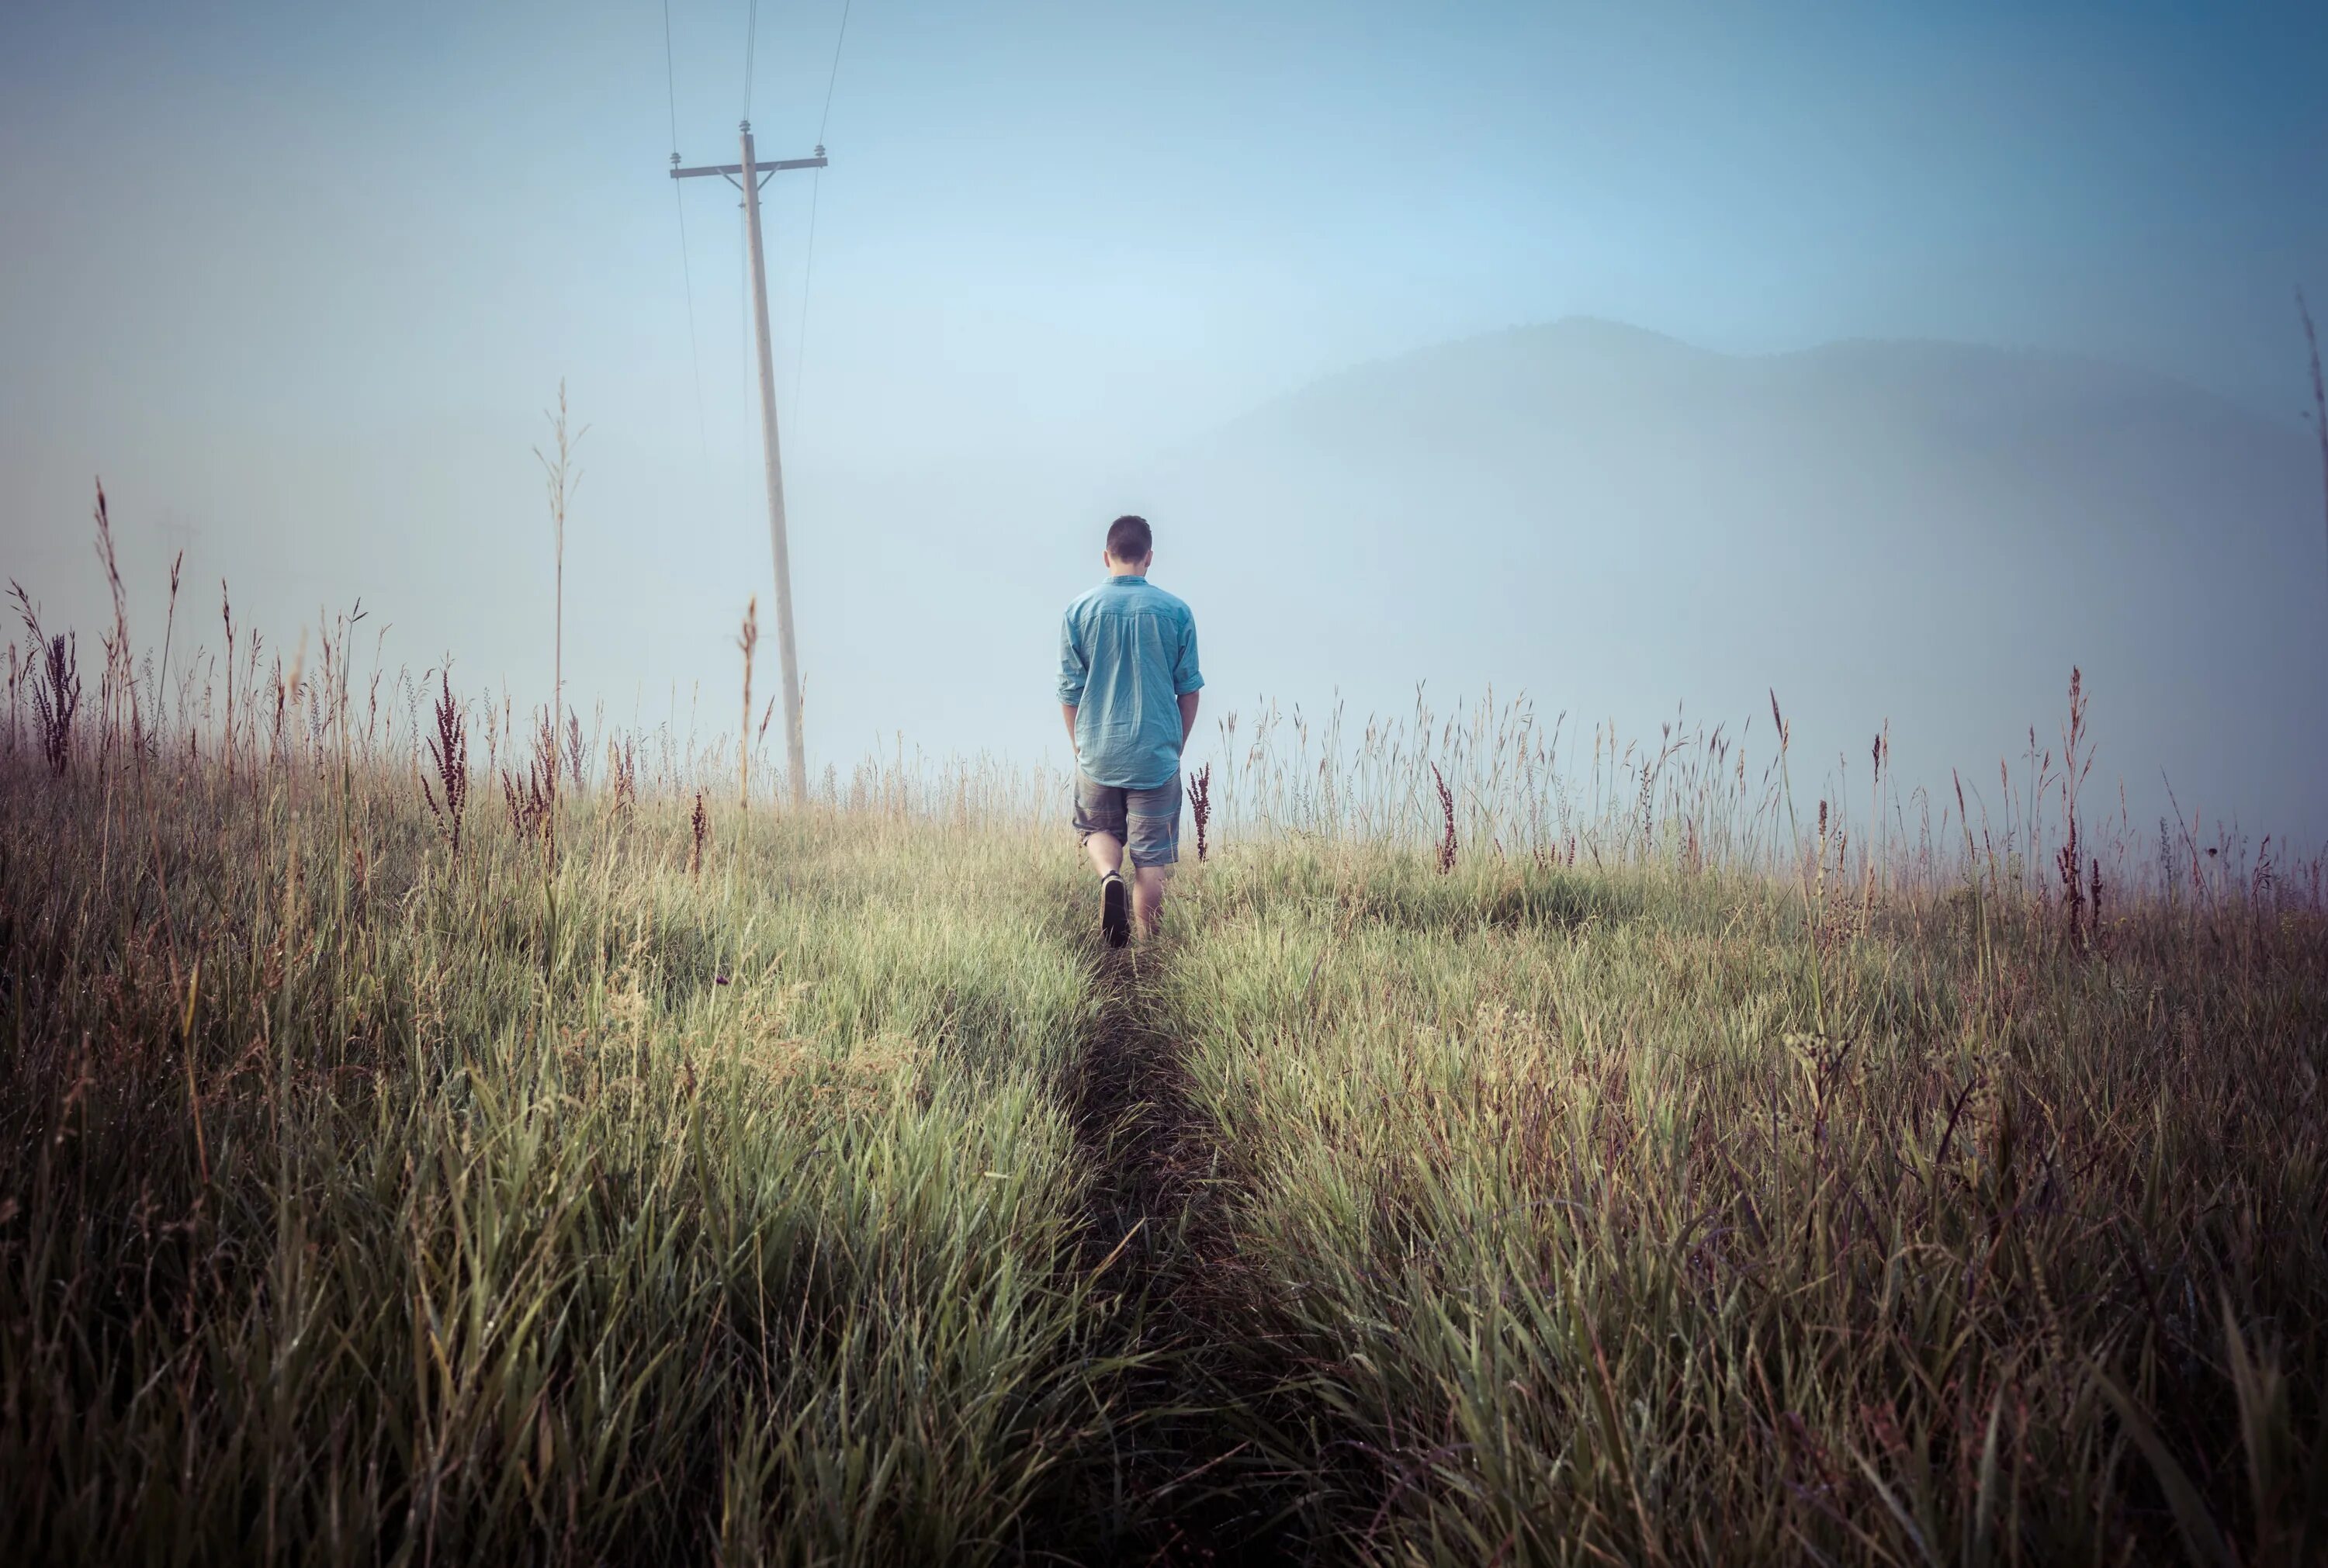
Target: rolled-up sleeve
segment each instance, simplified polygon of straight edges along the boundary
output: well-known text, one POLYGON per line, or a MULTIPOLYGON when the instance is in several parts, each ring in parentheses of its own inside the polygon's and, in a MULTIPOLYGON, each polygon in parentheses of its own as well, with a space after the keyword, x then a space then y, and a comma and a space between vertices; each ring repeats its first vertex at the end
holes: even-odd
POLYGON ((1088 668, 1085 653, 1079 645, 1074 615, 1070 613, 1062 617, 1060 642, 1060 663, 1057 685, 1057 699, 1062 704, 1080 706, 1085 688, 1088 668))
POLYGON ((1173 682, 1176 695, 1183 695, 1200 690, 1205 683, 1199 666, 1197 633, 1193 615, 1183 615, 1179 643, 1173 668, 1173 682))

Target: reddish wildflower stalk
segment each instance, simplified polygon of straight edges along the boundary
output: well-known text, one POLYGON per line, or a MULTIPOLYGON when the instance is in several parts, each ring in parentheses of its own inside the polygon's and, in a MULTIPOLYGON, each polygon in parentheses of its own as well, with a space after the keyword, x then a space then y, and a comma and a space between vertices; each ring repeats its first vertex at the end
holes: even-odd
POLYGON ((448 831, 451 851, 457 860, 469 789, 468 761, 465 709, 453 697, 449 688, 449 674, 440 672, 441 690, 435 709, 436 734, 427 744, 442 792, 442 800, 423 777, 424 795, 433 812, 448 831))
POLYGON ((1203 768, 1189 775, 1189 796, 1197 835, 1197 859, 1201 862, 1206 859, 1208 849, 1207 831, 1212 803, 1210 790, 1210 765, 1206 764, 1203 768))

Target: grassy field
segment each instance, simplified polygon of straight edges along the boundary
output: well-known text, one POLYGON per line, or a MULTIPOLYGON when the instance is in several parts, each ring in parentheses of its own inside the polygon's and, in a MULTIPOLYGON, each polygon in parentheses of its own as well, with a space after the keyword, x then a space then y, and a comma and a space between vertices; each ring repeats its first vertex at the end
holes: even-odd
POLYGON ((1279 1408, 1308 1416, 1256 1431, 1269 1467, 1302 1476, 1305 1533, 1347 1556, 1403 1563, 1929 1562, 2316 1561, 2328 1548, 2328 1450, 2322 1434, 2328 1262, 2320 1071, 2328 1034, 2328 949, 2316 915, 2232 927, 2132 915, 2084 952, 2025 916, 1984 930, 1970 897, 1821 910, 1768 880, 1467 866, 1439 877, 1419 857, 1276 849, 1210 869, 1156 988, 1218 1160, 1248 1343, 1268 1343, 1287 1376, 1279 1408))
POLYGON ((2315 885, 2176 864, 2105 906, 2045 889, 2031 824, 1952 859, 1845 848, 1840 806, 1794 831, 1776 802, 1734 811, 1720 748, 1556 791, 1547 754, 1486 726, 1428 758, 1385 740, 1346 775, 1254 750, 1221 778, 1206 862, 1184 868, 1160 941, 1119 956, 1097 945, 1088 877, 1037 782, 868 768, 789 812, 617 743, 488 731, 482 769, 450 728, 359 720, 341 644, 318 678, 246 684, 238 719, 153 727, 121 674, 75 730, 11 698, 0 821, 0 1549, 6 1562, 1065 1562, 2309 1563, 2327 1554, 2328 933, 2315 885))
POLYGON ((1074 1063, 1087 1008, 1087 962, 1068 933, 1061 859, 1022 834, 948 839, 910 822, 762 820, 722 827, 692 877, 684 812, 571 813, 568 857, 545 878, 537 845, 486 831, 451 863, 422 809, 344 825, 333 802, 200 793, 106 827, 90 793, 15 789, 5 822, 5 1270, 0 1270, 0 1451, 15 1560, 432 1559, 760 1557, 827 1561, 961 1560, 1019 1549, 1104 1460, 1121 1329, 1070 1267, 1084 1175, 1055 1085, 1074 1063))

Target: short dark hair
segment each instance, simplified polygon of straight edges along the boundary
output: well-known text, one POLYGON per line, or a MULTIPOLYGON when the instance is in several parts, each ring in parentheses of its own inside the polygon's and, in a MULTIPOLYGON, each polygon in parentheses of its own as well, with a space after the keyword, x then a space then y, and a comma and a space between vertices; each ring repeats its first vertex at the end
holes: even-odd
POLYGON ((1106 553, 1117 561, 1131 565, 1145 559, 1152 553, 1152 535, 1149 523, 1140 516, 1128 514, 1115 519, 1109 528, 1105 546, 1106 553))

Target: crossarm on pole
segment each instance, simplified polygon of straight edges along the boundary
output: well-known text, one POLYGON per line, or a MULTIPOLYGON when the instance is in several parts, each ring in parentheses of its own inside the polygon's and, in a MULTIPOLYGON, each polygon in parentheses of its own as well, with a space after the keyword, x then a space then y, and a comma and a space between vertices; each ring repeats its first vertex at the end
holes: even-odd
MULTIPOLYGON (((756 161, 752 166, 754 173, 763 174, 782 171, 828 166, 828 159, 821 155, 813 157, 775 161, 756 161)), ((742 164, 675 168, 670 171, 671 177, 677 179, 692 177, 722 176, 733 178, 744 173, 742 164)))

